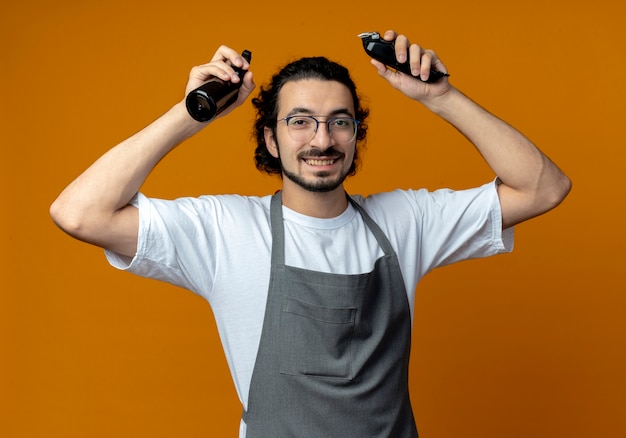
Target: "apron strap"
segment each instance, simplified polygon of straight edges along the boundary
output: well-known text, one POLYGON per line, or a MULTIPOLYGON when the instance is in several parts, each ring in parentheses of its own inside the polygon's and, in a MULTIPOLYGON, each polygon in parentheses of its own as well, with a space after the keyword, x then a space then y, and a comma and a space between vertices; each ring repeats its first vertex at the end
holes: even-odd
POLYGON ((270 212, 272 239, 271 266, 285 265, 285 244, 283 220, 282 207, 282 198, 281 191, 279 191, 271 198, 270 212))
POLYGON ((364 209, 361 205, 360 205, 346 193, 347 200, 357 209, 361 215, 366 225, 370 230, 375 237, 377 241, 381 247, 385 255, 390 256, 395 255, 395 252, 391 244, 388 239, 384 233, 376 223, 369 215, 364 209))

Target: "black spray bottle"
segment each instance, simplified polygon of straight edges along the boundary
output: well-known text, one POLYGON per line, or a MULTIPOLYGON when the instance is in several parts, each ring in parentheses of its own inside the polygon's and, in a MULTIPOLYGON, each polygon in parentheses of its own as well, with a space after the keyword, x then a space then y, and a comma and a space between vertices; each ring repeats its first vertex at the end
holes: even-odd
MULTIPOLYGON (((225 81, 216 77, 211 78, 209 81, 189 93, 186 98, 186 106, 189 113, 195 120, 202 122, 206 122, 212 119, 219 114, 236 100, 238 91, 242 83, 246 70, 241 69, 233 66, 240 79, 239 83, 234 83, 230 81, 225 81)), ((251 60, 251 52, 245 49, 241 55, 249 64, 251 60)))

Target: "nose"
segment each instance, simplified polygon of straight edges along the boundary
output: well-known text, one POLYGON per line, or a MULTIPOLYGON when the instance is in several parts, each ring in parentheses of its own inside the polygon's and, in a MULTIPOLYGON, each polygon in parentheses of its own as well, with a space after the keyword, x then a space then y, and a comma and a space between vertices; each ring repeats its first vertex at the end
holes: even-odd
POLYGON ((328 124, 323 122, 319 122, 315 134, 313 138, 310 142, 310 144, 324 150, 334 144, 334 140, 331 135, 328 124))

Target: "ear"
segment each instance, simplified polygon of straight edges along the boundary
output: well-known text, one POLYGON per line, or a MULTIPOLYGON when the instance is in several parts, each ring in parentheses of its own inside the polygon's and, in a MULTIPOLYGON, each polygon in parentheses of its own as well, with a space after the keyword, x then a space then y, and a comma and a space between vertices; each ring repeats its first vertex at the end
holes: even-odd
POLYGON ((272 129, 268 127, 264 127, 264 137, 267 149, 271 155, 275 158, 279 158, 278 148, 274 133, 272 129))

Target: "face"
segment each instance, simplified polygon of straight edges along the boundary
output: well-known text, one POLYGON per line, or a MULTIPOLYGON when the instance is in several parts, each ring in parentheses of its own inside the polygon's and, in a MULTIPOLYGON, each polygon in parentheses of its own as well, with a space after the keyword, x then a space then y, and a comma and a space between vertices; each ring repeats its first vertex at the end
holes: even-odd
POLYGON ((355 139, 346 144, 337 143, 329 133, 325 123, 329 118, 342 116, 354 118, 354 106, 352 97, 348 88, 339 82, 313 79, 290 81, 284 84, 280 91, 278 101, 278 120, 291 116, 313 116, 320 121, 318 129, 313 138, 307 142, 294 141, 290 136, 285 121, 278 121, 275 134, 267 127, 265 131, 265 139, 269 152, 281 161, 284 188, 294 185, 309 191, 326 192, 340 188, 350 170, 354 157, 356 143, 355 139))

